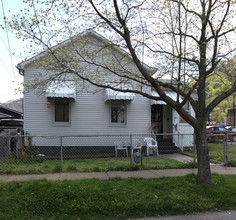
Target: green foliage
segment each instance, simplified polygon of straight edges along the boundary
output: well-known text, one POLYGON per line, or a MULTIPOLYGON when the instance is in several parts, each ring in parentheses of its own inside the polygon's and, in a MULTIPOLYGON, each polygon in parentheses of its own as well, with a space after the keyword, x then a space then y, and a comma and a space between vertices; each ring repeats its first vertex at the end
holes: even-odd
POLYGON ((196 183, 196 175, 191 174, 183 177, 167 177, 151 179, 133 178, 121 179, 123 178, 114 178, 106 180, 88 179, 73 181, 58 181, 36 180, 21 182, 0 182, 0 219, 82 219, 86 220, 109 219, 124 219, 151 216, 166 215, 223 209, 235 209, 236 205, 236 175, 219 175, 213 174, 213 185, 209 186, 200 185, 196 183))
POLYGON ((52 172, 57 173, 61 172, 61 168, 60 164, 56 164, 52 169, 52 172))
MULTIPOLYGON (((236 77, 236 57, 233 57, 233 58, 227 61, 222 61, 217 69, 214 74, 213 74, 207 79, 206 83, 207 87, 207 91, 210 93, 210 97, 208 98, 207 103, 209 103, 223 92, 229 89, 235 81, 236 77)), ((233 96, 234 95, 231 95, 220 103, 218 106, 216 106, 212 112, 212 121, 216 121, 218 123, 223 123, 223 121, 224 117, 228 117, 227 116, 228 109, 232 108, 233 96)))
POLYGON ((76 170, 76 164, 69 164, 67 167, 68 170, 76 170))

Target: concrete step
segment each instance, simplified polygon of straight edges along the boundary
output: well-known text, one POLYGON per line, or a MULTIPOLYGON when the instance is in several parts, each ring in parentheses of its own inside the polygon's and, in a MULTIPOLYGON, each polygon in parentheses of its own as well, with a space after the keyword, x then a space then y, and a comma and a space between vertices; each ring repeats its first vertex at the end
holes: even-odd
POLYGON ((158 150, 159 154, 170 154, 177 153, 179 152, 179 148, 176 147, 172 140, 173 139, 164 139, 159 137, 157 140, 158 142, 158 150))

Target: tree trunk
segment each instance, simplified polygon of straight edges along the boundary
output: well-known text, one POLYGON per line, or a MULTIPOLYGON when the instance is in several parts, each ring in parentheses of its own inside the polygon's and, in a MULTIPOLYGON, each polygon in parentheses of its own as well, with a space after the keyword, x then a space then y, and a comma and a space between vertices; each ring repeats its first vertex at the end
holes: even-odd
POLYGON ((210 164, 209 149, 207 139, 206 131, 206 127, 205 123, 200 123, 201 125, 196 128, 195 127, 196 143, 197 157, 198 167, 198 171, 197 182, 203 184, 209 185, 212 183, 211 176, 210 164))

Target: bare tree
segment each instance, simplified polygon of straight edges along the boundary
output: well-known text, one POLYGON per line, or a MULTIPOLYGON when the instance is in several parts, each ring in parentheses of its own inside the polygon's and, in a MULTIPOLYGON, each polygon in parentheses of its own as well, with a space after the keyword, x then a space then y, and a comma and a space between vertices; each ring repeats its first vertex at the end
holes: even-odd
POLYGON ((32 85, 43 85, 50 80, 61 77, 75 77, 101 88, 110 88, 118 91, 138 93, 149 98, 163 100, 178 112, 180 116, 190 124, 195 129, 198 164, 198 182, 211 185, 211 174, 207 139, 206 134, 206 124, 209 113, 223 100, 235 92, 236 88, 236 82, 234 77, 229 88, 220 94, 208 104, 206 104, 206 79, 214 74, 216 68, 220 61, 233 55, 235 51, 235 27, 233 21, 235 13, 235 1, 229 0, 161 0, 157 1, 149 0, 115 0, 111 1, 103 0, 45 1, 46 0, 37 1, 37 9, 35 3, 31 0, 29 4, 29 10, 25 11, 26 15, 15 16, 9 24, 20 38, 31 40, 33 46, 29 49, 44 50, 44 56, 39 56, 35 63, 49 70, 57 70, 57 74, 43 79, 38 77, 32 85), (77 33, 92 29, 107 37, 110 40, 96 45, 97 51, 96 53, 88 46, 90 42, 83 40, 77 33), (114 75, 120 79, 119 83, 129 83, 134 85, 138 83, 139 87, 117 87, 110 83, 100 80, 96 76, 105 72, 111 83, 113 78, 108 76, 114 75), (109 54, 107 48, 123 49, 124 57, 118 57, 114 54, 109 54), (195 118, 185 110, 184 106, 188 101, 195 111, 195 118), (137 71, 130 70, 127 66, 127 56, 136 65, 137 71), (176 101, 165 94, 166 88, 178 94, 176 101), (152 87, 159 95, 158 97, 146 92, 141 88, 145 87, 152 87), (96 69, 96 74, 92 75, 85 74, 90 66, 96 69), (60 44, 60 47, 52 47, 66 38, 70 40, 60 44), (148 67, 144 62, 152 65, 157 73, 153 76, 153 69, 148 67), (107 56, 112 57, 113 62, 107 62, 107 56), (103 52, 103 58, 97 56, 103 52), (118 69, 114 64, 120 64, 118 69))

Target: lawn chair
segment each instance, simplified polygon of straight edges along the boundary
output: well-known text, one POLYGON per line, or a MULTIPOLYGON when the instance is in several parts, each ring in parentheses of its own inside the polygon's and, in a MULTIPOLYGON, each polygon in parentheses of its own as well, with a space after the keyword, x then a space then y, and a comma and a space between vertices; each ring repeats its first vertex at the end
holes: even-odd
POLYGON ((115 155, 117 158, 118 152, 119 150, 126 151, 126 154, 128 158, 128 147, 126 143, 121 141, 116 141, 114 142, 115 146, 115 155))
POLYGON ((140 151, 138 152, 142 153, 142 145, 141 141, 137 139, 133 139, 132 141, 131 152, 132 150, 132 154, 133 156, 134 152, 140 151))
POLYGON ((157 141, 150 137, 146 137, 148 138, 144 138, 145 143, 146 141, 147 149, 147 156, 149 156, 150 152, 150 151, 156 153, 157 156, 158 154, 158 145, 157 141))

